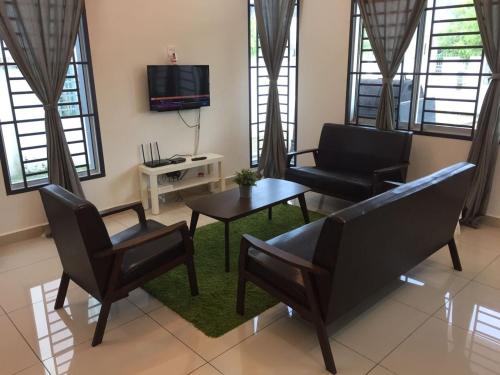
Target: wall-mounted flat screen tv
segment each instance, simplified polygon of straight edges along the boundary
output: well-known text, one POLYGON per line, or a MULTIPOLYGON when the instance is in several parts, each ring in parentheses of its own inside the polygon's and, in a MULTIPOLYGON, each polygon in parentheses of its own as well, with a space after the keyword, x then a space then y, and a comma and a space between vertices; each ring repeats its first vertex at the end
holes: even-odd
POLYGON ((151 111, 166 111, 198 108, 210 105, 209 65, 149 65, 147 68, 148 77, 150 108, 151 111))

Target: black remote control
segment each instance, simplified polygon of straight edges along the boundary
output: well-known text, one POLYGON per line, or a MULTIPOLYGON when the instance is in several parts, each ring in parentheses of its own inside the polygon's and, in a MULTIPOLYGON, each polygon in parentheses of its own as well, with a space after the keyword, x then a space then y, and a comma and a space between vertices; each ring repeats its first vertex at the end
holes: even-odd
POLYGON ((203 156, 199 157, 195 157, 190 160, 194 161, 198 161, 205 160, 208 158, 206 156, 203 156))

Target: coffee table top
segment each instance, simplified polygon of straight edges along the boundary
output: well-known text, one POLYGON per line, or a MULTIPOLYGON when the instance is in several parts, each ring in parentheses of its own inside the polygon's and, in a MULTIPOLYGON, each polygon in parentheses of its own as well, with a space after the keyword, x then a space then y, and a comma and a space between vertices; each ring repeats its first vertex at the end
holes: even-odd
POLYGON ((269 178, 257 181, 257 185, 252 188, 251 198, 241 198, 240 193, 238 188, 232 189, 190 201, 187 202, 187 206, 198 213, 223 221, 231 221, 243 217, 285 201, 295 198, 302 194, 311 190, 310 188, 290 181, 269 178))

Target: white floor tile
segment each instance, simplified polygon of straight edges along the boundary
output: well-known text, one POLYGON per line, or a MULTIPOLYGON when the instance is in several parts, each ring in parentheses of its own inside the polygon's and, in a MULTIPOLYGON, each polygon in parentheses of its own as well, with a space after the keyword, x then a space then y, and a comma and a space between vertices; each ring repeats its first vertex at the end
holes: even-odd
POLYGON ((484 270, 475 278, 475 281, 488 285, 495 288, 500 289, 500 257, 498 257, 484 270))
MULTIPOLYGON (((27 266, 8 271, 0 274, 0 284, 2 288, 0 295, 0 304, 7 313, 17 309, 39 302, 43 301, 45 294, 49 291, 56 291, 59 285, 59 280, 62 273, 62 267, 59 258, 56 257, 27 266)), ((70 288, 75 286, 72 282, 70 288)))
POLYGON ((387 354, 398 346, 405 338, 428 318, 428 315, 406 305, 389 299, 384 299, 364 312, 346 325, 333 335, 334 339, 372 360, 378 362, 384 358, 387 354))
POLYGON ((373 370, 368 373, 368 375, 396 375, 383 367, 379 366, 378 366, 373 369, 373 370))
POLYGON ((53 240, 42 237, 35 238, 0 247, 0 273, 21 267, 33 264, 40 261, 58 256, 57 250, 53 240))
POLYGON ((92 348, 88 342, 60 353, 55 357, 44 361, 45 366, 49 369, 52 375, 70 374, 74 375, 79 374, 85 375, 94 374, 118 374, 123 375, 134 374, 166 374, 171 375, 188 374, 201 366, 205 363, 201 358, 147 316, 145 316, 110 331, 101 345, 92 348))
POLYGON ((205 365, 191 373, 190 375, 221 375, 221 373, 211 365, 209 364, 207 364, 205 365))
POLYGON ((181 317, 170 309, 166 307, 153 311, 149 315, 160 324, 168 330, 175 336, 202 356, 205 360, 209 361, 240 342, 259 331, 284 315, 288 312, 288 308, 282 304, 280 304, 269 309, 257 317, 232 330, 220 337, 216 338, 209 337, 181 317))
POLYGON ((406 304, 426 313, 430 314, 434 313, 459 291, 463 289, 469 280, 458 276, 449 270, 439 265, 428 262, 424 262, 400 278, 397 282, 400 286, 388 296, 395 300, 406 304))
POLYGON ((137 288, 129 293, 128 300, 145 312, 148 313, 159 308, 165 306, 161 302, 152 296, 141 288, 137 288))
POLYGON ((108 232, 108 236, 112 236, 128 228, 124 225, 116 221, 110 217, 106 217, 108 218, 104 218, 104 222, 108 232))
POLYGON ((491 339, 500 341, 500 290, 495 289, 485 285, 474 282, 472 282, 466 287, 434 315, 436 317, 456 326, 482 335, 491 339))
POLYGON ((424 262, 436 262, 444 266, 458 275, 458 276, 469 279, 473 279, 490 264, 493 262, 498 255, 498 253, 492 250, 475 247, 471 245, 458 244, 458 250, 462 265, 463 271, 454 271, 448 247, 443 248, 429 258, 424 262))
MULTIPOLYGON (((327 374, 314 328, 300 319, 285 317, 267 327, 257 334, 252 336, 240 344, 221 355, 211 362, 215 367, 225 375, 248 374, 298 375, 305 374, 327 374)), ((347 375, 355 375, 365 374, 376 364, 334 340, 330 340, 338 374, 347 375)))
POLYGON ((457 238, 464 243, 481 248, 494 251, 498 254, 500 254, 500 228, 486 225, 482 225, 479 229, 470 228, 462 225, 461 234, 457 238))
MULTIPOLYGON (((101 305, 98 301, 79 288, 74 288, 68 292, 64 308, 59 310, 54 310, 55 296, 51 297, 46 301, 37 303, 12 312, 9 315, 14 323, 40 359, 45 360, 68 350, 92 338, 94 333, 101 305)), ((134 305, 125 299, 114 303, 111 309, 104 338, 106 342, 108 332, 114 328, 144 315, 145 314, 134 305)))
POLYGON ((431 318, 406 341, 382 362, 383 366, 399 375, 420 375, 425 374, 434 375, 491 375, 500 373, 500 343, 489 339, 480 334, 474 334, 458 327, 453 326, 435 318, 431 318))
POLYGON ((15 374, 16 375, 50 375, 49 371, 44 367, 42 363, 40 363, 36 365, 23 370, 15 374))
POLYGON ((39 362, 37 358, 26 343, 15 327, 10 321, 7 316, 0 317, 0 374, 12 374, 27 368, 36 364, 39 362))

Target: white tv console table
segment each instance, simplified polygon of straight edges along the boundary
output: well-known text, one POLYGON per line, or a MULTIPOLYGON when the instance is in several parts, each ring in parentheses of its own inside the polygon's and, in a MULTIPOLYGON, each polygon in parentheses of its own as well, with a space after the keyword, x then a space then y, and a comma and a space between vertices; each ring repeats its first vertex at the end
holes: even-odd
POLYGON ((142 203, 145 209, 149 209, 149 195, 151 198, 152 213, 157 216, 160 212, 159 207, 159 196, 163 194, 202 185, 209 184, 210 191, 214 191, 214 183, 219 182, 221 191, 225 191, 225 179, 223 173, 223 155, 209 153, 194 156, 194 158, 199 157, 207 157, 203 160, 193 161, 191 157, 186 157, 186 161, 182 163, 153 168, 142 165, 139 166, 139 180, 141 197, 142 203), (206 174, 202 177, 197 176, 187 178, 177 181, 167 181, 160 184, 158 177, 173 172, 184 171, 190 168, 207 167, 206 174), (217 168, 217 173, 214 172, 217 168))

